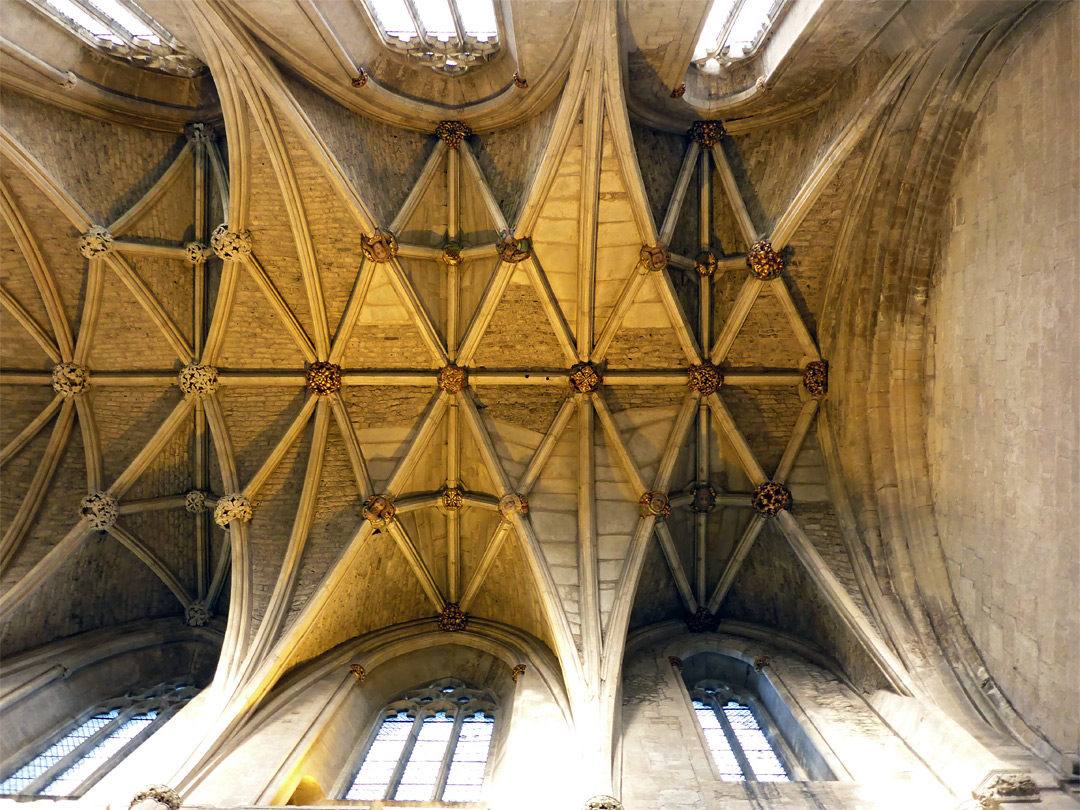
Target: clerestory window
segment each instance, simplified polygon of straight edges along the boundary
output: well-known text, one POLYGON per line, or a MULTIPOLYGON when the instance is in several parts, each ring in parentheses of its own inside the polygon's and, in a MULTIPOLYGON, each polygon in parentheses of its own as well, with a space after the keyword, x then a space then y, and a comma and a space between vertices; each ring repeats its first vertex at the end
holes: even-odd
POLYGON ((458 75, 491 59, 500 49, 497 17, 493 0, 359 0, 367 12, 385 45, 409 58, 440 72, 458 75))
POLYGON ((373 800, 471 802, 480 800, 488 763, 495 722, 495 701, 487 692, 473 689, 454 679, 442 679, 425 688, 413 691, 386 707, 362 755, 361 762, 344 797, 348 800, 373 800))
POLYGON ((0 782, 0 796, 67 798, 80 796, 159 728, 199 691, 186 680, 167 682, 143 693, 132 693, 99 705, 37 747, 37 752, 26 761, 12 769, 0 782))
POLYGON ((711 682, 702 682, 691 691, 695 716, 704 733, 711 755, 723 781, 736 781, 783 782, 790 781, 790 774, 765 734, 750 705, 734 699, 730 690, 711 682))
POLYGON ((139 66, 183 76, 195 76, 202 68, 201 63, 161 26, 131 0, 30 0, 41 12, 72 31, 88 44, 113 56, 133 61, 139 66))
POLYGON ((693 55, 693 63, 706 73, 715 75, 725 66, 752 56, 763 43, 787 0, 713 0, 693 55))

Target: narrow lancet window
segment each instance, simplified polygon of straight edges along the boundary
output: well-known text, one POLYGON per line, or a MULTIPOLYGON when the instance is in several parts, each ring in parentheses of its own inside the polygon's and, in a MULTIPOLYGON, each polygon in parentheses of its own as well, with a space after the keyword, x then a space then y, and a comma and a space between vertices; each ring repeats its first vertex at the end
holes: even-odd
POLYGON ((704 733, 707 745, 723 781, 790 781, 789 774, 763 732, 750 707, 731 699, 717 698, 716 690, 706 684, 692 690, 695 715, 704 733))
POLYGON ((168 683, 142 693, 128 695, 109 702, 91 711, 90 715, 49 743, 35 755, 0 781, 0 796, 44 796, 55 798, 80 796, 194 696, 198 690, 182 681, 168 683))

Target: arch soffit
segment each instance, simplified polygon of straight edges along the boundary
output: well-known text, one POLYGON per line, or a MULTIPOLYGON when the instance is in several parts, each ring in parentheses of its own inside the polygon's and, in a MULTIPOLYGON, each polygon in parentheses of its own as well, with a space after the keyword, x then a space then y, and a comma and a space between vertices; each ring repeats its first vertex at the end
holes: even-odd
POLYGON ((360 663, 369 674, 388 662, 410 653, 446 646, 466 647, 488 654, 504 664, 508 670, 519 664, 527 665, 526 678, 539 676, 546 689, 552 694, 567 722, 571 722, 570 704, 558 662, 554 656, 538 639, 508 626, 475 618, 470 621, 470 629, 450 635, 430 628, 430 622, 414 622, 380 630, 343 643, 285 675, 257 711, 258 716, 248 725, 252 731, 274 716, 280 708, 318 682, 339 672, 343 681, 355 677, 347 668, 351 663, 360 663))

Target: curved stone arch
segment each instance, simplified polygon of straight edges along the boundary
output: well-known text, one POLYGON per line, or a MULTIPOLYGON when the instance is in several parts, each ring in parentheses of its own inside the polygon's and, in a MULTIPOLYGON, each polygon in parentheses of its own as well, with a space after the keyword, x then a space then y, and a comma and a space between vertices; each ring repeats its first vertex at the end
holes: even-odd
POLYGON ((371 633, 343 644, 302 665, 286 676, 238 730, 231 742, 216 753, 215 771, 193 789, 191 795, 220 795, 227 785, 241 795, 258 796, 259 803, 284 804, 291 798, 306 773, 328 797, 337 794, 364 745, 383 709, 406 692, 449 676, 494 693, 498 708, 491 763, 499 757, 492 790, 502 781, 508 799, 530 759, 518 755, 519 764, 514 765, 514 740, 527 740, 537 704, 547 707, 547 732, 560 726, 565 732, 565 743, 554 748, 577 753, 569 700, 555 656, 538 639, 508 626, 478 619, 466 630, 448 634, 431 628, 430 622, 414 622, 371 633), (274 762, 251 778, 228 766, 229 760, 251 764, 244 750, 249 749, 274 762), (305 729, 292 728, 286 744, 275 740, 275 731, 286 718, 300 713, 305 729), (349 667, 360 663, 365 674, 362 684, 349 667), (529 698, 515 708, 515 698, 524 687, 529 698), (473 674, 457 671, 465 661, 476 668, 473 674), (480 682, 479 672, 491 682, 480 682))
POLYGON ((142 620, 115 628, 107 628, 70 637, 13 657, 5 663, 5 692, 0 701, 7 729, 0 757, 3 761, 16 760, 46 736, 92 705, 114 698, 132 689, 143 688, 184 675, 191 675, 200 687, 210 680, 222 640, 220 629, 212 627, 195 628, 187 626, 180 617, 161 620, 142 620), (187 661, 190 672, 174 672, 169 665, 187 661))
MULTIPOLYGON (((966 62, 954 63, 955 53, 931 48, 870 139, 855 192, 847 205, 829 276, 819 335, 826 354, 849 373, 835 390, 844 392, 823 407, 822 434, 829 445, 830 486, 841 509, 849 512, 845 529, 864 596, 922 688, 951 695, 939 705, 955 718, 990 724, 995 731, 1013 737, 1044 760, 1054 760, 1059 754, 1022 719, 993 682, 956 608, 933 511, 926 441, 925 362, 933 337, 925 292, 937 263, 933 257, 943 226, 933 213, 946 196, 965 136, 983 99, 1021 38, 1046 17, 1050 7, 1033 7, 1021 16, 994 28, 985 38, 970 44, 966 62), (850 271, 857 266, 869 278, 858 287, 850 283, 850 271), (884 160, 887 154, 905 155, 900 161, 884 160), (841 324, 858 309, 861 317, 841 324), (882 391, 877 399, 862 392, 882 391)), ((977 16, 966 23, 977 27, 977 16)))

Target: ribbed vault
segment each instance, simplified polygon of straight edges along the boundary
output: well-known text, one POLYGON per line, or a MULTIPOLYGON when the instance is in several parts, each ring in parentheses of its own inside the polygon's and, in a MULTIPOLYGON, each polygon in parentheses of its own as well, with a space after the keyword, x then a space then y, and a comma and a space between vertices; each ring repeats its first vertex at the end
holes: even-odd
POLYGON ((901 90, 919 53, 857 77, 867 91, 831 129, 818 120, 732 134, 713 122, 684 137, 630 122, 615 4, 584 3, 574 11, 577 35, 544 69, 567 74, 535 109, 433 136, 373 120, 368 101, 357 112, 288 72, 267 55, 281 38, 229 4, 192 2, 176 29, 208 65, 221 106, 220 126, 189 125, 184 137, 107 125, 7 94, 3 133, 3 395, 32 404, 33 418, 3 422, 3 640, 9 651, 131 619, 184 613, 192 624, 222 621, 227 635, 214 688, 223 710, 204 744, 178 773, 177 787, 194 783, 217 745, 288 669, 358 635, 403 622, 463 614, 510 625, 543 640, 561 661, 577 720, 595 726, 596 755, 607 754, 625 635, 634 627, 676 617, 705 632, 727 618, 787 631, 824 650, 862 688, 915 689, 867 594, 866 563, 846 542, 828 484, 833 429, 819 414, 829 375, 816 336, 844 206, 864 160, 863 139, 901 90), (78 160, 34 137, 39 128, 72 133, 78 160), (53 383, 63 364, 89 370, 89 387, 53 383), (795 503, 777 511, 762 507, 762 498, 790 491, 795 503), (80 500, 102 493, 80 516, 80 500), (776 155, 797 153, 779 170, 776 155))

